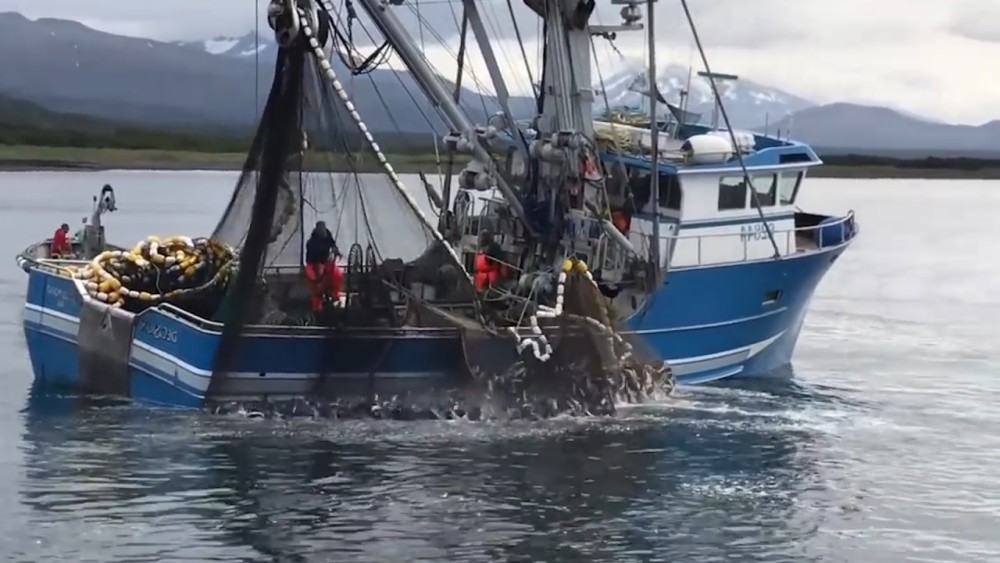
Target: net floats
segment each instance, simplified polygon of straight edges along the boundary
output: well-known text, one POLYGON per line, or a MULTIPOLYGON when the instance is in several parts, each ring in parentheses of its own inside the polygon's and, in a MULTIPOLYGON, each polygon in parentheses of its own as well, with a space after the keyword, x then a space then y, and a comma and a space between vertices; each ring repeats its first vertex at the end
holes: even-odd
POLYGON ((166 301, 184 294, 196 293, 227 282, 236 266, 236 253, 230 246, 207 239, 178 236, 163 238, 149 236, 130 250, 109 250, 101 253, 84 266, 74 268, 72 277, 81 281, 88 295, 115 307, 122 307, 132 303, 149 305, 166 301))

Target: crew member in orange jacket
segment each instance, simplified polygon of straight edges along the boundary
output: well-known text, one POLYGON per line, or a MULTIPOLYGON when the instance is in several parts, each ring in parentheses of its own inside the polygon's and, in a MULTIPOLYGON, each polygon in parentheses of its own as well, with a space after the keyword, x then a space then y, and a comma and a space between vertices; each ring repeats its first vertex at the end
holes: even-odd
POLYGON ((63 223, 54 233, 50 247, 50 256, 53 258, 62 258, 71 257, 73 253, 71 245, 68 238, 69 228, 69 224, 63 223))
POLYGON ((623 206, 612 211, 611 216, 612 222, 617 229, 626 236, 628 236, 630 229, 632 217, 636 210, 634 197, 631 191, 629 191, 623 206))
POLYGON ((615 227, 624 235, 628 236, 629 228, 629 223, 624 211, 620 209, 617 209, 611 212, 611 220, 615 227))
POLYGON ((318 221, 306 244, 305 271, 307 279, 310 283, 311 297, 311 307, 314 312, 322 310, 325 297, 329 296, 335 301, 339 300, 344 275, 341 269, 336 265, 335 260, 341 256, 333 236, 323 221, 318 221))
POLYGON ((502 249, 494 240, 490 232, 485 230, 480 233, 479 242, 480 249, 475 256, 474 263, 474 287, 477 292, 482 292, 495 285, 504 277, 505 266, 503 262, 502 249))

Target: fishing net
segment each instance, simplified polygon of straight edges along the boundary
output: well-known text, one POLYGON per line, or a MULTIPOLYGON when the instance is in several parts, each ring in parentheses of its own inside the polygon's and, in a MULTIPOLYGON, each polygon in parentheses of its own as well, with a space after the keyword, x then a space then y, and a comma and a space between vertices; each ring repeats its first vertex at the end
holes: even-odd
POLYGON ((339 329, 364 326, 450 327, 462 334, 464 381, 454 388, 434 390, 431 407, 413 397, 318 402, 310 409, 331 412, 436 413, 432 416, 547 416, 560 413, 612 414, 618 400, 643 400, 672 387, 671 373, 653 354, 635 355, 635 347, 621 337, 618 320, 609 315, 608 302, 581 261, 570 260, 561 272, 537 272, 514 277, 482 295, 475 292, 461 259, 435 232, 434 203, 416 201, 384 161, 326 62, 330 53, 321 48, 330 25, 328 17, 321 16, 317 28, 278 52, 274 79, 253 143, 228 207, 211 238, 239 249, 239 266, 216 318, 224 327, 208 396, 216 395, 237 357, 248 324, 290 325, 318 324, 339 329), (344 276, 341 299, 318 312, 311 305, 303 273, 307 241, 316 222, 323 221, 336 241, 344 276), (331 170, 377 170, 382 174, 327 173, 331 170), (305 38, 318 37, 312 46, 305 38))
MULTIPOLYGON (((239 268, 217 320, 225 323, 213 381, 224 377, 237 353, 247 324, 331 324, 310 310, 308 285, 303 274, 307 241, 316 224, 322 220, 335 240, 344 279, 341 304, 331 313, 341 325, 374 325, 399 323, 387 302, 385 279, 405 284, 417 299, 445 299, 463 293, 467 300, 471 287, 452 254, 438 242, 427 214, 434 208, 409 196, 399 175, 386 173, 381 156, 359 130, 359 118, 348 103, 344 89, 322 65, 328 51, 319 56, 303 35, 292 46, 279 49, 272 86, 254 139, 229 204, 211 238, 239 249, 239 268), (360 169, 382 173, 360 175, 360 169), (332 173, 328 170, 350 170, 346 173, 332 173)), ((326 23, 318 33, 329 33, 326 23)))

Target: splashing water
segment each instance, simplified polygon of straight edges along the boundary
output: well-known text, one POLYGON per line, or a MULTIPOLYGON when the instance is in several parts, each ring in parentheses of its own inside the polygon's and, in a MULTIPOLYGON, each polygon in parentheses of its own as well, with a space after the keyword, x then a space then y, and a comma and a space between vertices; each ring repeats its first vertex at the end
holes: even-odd
POLYGON ((505 373, 491 374, 476 374, 470 386, 441 393, 417 395, 329 400, 304 398, 291 400, 213 403, 206 408, 215 414, 236 414, 254 418, 282 418, 303 417, 319 419, 464 420, 476 421, 499 420, 538 420, 562 416, 615 416, 618 405, 663 400, 674 391, 673 371, 665 364, 657 370, 652 365, 626 361, 621 370, 604 377, 591 377, 589 370, 581 369, 581 362, 561 367, 545 375, 558 381, 557 385, 540 385, 532 369, 523 362, 505 373))

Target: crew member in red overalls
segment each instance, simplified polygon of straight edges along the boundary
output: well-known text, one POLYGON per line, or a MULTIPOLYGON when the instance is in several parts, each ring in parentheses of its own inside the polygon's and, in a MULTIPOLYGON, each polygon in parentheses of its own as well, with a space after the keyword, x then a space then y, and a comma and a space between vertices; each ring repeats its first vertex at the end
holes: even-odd
POLYGON ((50 247, 50 258, 63 258, 72 257, 73 251, 68 238, 69 228, 69 224, 63 223, 54 233, 50 247))
POLYGON ((344 273, 336 264, 335 259, 342 257, 331 233, 323 221, 318 221, 306 244, 305 273, 310 285, 311 297, 311 309, 315 312, 321 311, 325 300, 328 296, 335 301, 339 300, 344 273))
POLYGON ((503 261, 501 248, 494 240, 490 232, 485 230, 480 233, 479 242, 480 248, 474 259, 474 286, 476 291, 481 293, 497 284, 505 275, 506 266, 503 261))

